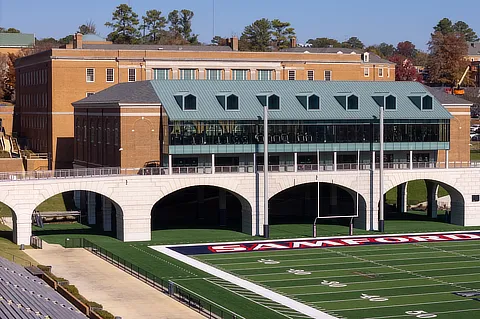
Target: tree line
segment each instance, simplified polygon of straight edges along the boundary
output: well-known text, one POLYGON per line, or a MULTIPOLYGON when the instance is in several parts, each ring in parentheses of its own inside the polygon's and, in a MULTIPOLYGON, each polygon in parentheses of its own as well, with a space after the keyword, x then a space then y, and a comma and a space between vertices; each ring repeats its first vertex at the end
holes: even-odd
MULTIPOLYGON (((454 22, 447 18, 443 18, 432 29, 427 52, 419 51, 411 41, 400 41, 396 46, 385 42, 375 45, 366 46, 358 37, 353 37, 341 42, 333 38, 323 37, 308 40, 304 46, 315 48, 349 48, 373 53, 396 64, 396 81, 416 81, 452 86, 456 86, 470 63, 465 58, 468 53, 468 42, 480 41, 477 35, 468 24, 462 21, 454 22), (417 73, 417 66, 424 67, 426 71, 422 74, 417 73)), ((111 21, 104 23, 113 30, 108 34, 107 39, 117 44, 203 45, 198 41, 198 35, 193 32, 192 26, 193 12, 186 9, 170 11, 165 17, 159 10, 149 10, 140 18, 128 4, 121 4, 113 11, 111 21)), ((290 22, 273 19, 262 18, 245 27, 239 39, 239 51, 278 51, 290 47, 290 42, 296 33, 290 22)), ((14 92, 15 80, 14 63, 17 58, 72 42, 73 34, 60 39, 48 38, 37 40, 34 48, 20 51, 16 54, 0 54, 0 99, 9 99, 14 92)), ((77 32, 85 34, 98 34, 94 21, 88 21, 79 26, 77 32)), ((227 45, 229 39, 216 35, 208 45, 227 45)), ((18 29, 0 27, 0 32, 19 33, 18 29)), ((472 79, 468 75, 462 85, 472 85, 472 79)))

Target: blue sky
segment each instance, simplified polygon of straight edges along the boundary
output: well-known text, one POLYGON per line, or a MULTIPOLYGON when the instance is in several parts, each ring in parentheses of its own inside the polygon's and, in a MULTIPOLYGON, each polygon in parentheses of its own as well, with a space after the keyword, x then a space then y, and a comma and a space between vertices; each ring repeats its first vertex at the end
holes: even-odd
POLYGON ((50 37, 59 38, 75 32, 79 26, 89 20, 94 21, 101 35, 105 36, 111 31, 103 25, 111 19, 111 14, 118 4, 128 2, 140 17, 149 9, 158 9, 166 15, 174 9, 189 9, 194 12, 193 29, 202 42, 210 42, 213 34, 213 2, 215 1, 215 34, 227 37, 241 34, 245 26, 260 18, 278 19, 291 22, 296 31, 299 43, 305 43, 309 38, 330 37, 342 41, 352 36, 357 36, 367 45, 385 42, 396 45, 399 41, 411 40, 419 49, 425 49, 433 26, 443 17, 447 17, 454 21, 461 20, 469 24, 480 35, 480 1, 466 0, 461 2, 438 0, 369 1, 349 0, 338 1, 304 0, 290 1, 282 0, 177 0, 173 1, 133 0, 116 1, 112 0, 0 0, 0 26, 17 28, 26 33, 35 33, 38 38, 50 37))

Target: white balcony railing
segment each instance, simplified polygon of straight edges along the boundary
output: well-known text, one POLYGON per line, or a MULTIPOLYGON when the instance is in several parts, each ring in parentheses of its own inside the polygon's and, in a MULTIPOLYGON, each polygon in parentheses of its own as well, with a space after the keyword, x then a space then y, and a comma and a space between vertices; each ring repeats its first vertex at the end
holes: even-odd
MULTIPOLYGON (((123 176, 143 175, 196 174, 220 174, 251 173, 255 172, 253 165, 241 165, 237 166, 206 166, 184 167, 160 167, 138 168, 91 168, 60 170, 42 170, 22 172, 0 172, 0 181, 31 180, 68 178, 101 177, 122 175, 123 176)), ((480 168, 480 161, 471 161, 469 162, 449 162, 447 167, 446 162, 400 162, 384 163, 384 168, 388 170, 435 169, 480 168)), ((369 163, 360 163, 359 167, 357 163, 338 163, 336 167, 332 164, 300 164, 297 165, 297 172, 322 172, 341 171, 370 170, 372 165, 369 163)), ((276 173, 295 172, 295 166, 290 164, 283 165, 269 165, 269 171, 276 173)), ((263 172, 265 166, 261 165, 257 165, 257 172, 263 172)), ((379 164, 375 163, 375 168, 379 169, 379 164)))

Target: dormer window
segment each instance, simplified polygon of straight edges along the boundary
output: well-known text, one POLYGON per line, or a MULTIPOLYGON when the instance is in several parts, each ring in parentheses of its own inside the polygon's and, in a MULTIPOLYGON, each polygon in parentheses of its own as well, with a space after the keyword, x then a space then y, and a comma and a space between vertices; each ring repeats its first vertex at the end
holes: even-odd
POLYGON ((368 52, 364 52, 362 56, 363 62, 368 63, 369 63, 369 54, 368 52))
POLYGON ((385 109, 388 110, 396 110, 397 108, 397 104, 396 97, 392 95, 388 95, 385 99, 385 109))
POLYGON ((188 92, 180 92, 174 95, 174 96, 177 103, 184 111, 193 111, 197 110, 197 100, 196 96, 188 92))
POLYGON ((372 97, 379 107, 384 107, 385 110, 396 110, 397 108, 397 100, 396 96, 393 95, 388 93, 378 92, 373 96, 372 97))
POLYGON ((217 93, 216 97, 218 101, 226 111, 230 110, 234 111, 239 110, 239 100, 237 95, 233 94, 230 92, 222 92, 218 94, 217 93))
POLYGON ((433 108, 433 100, 431 96, 427 95, 422 98, 422 110, 432 110, 433 108))
POLYGON ((298 100, 306 110, 320 110, 320 97, 317 95, 311 92, 304 92, 306 93, 301 93, 296 95, 296 96, 298 100))
POLYGON ((429 111, 433 110, 433 98, 431 95, 424 93, 421 92, 417 94, 409 96, 409 99, 421 110, 425 110, 429 111))
POLYGON ((341 93, 341 95, 339 95, 335 96, 335 98, 340 105, 347 110, 355 111, 359 110, 359 100, 357 95, 350 93, 341 93))
POLYGON ((356 95, 351 95, 348 97, 347 104, 347 110, 357 110, 359 109, 358 98, 356 95))
POLYGON ((277 95, 270 92, 266 92, 257 95, 257 98, 262 105, 263 106, 267 106, 269 111, 270 110, 280 110, 280 97, 277 95))

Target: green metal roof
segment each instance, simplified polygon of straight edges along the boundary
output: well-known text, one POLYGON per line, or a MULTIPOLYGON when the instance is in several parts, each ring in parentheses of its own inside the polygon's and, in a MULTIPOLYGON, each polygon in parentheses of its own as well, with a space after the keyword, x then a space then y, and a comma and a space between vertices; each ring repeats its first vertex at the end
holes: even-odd
POLYGON ((258 96, 275 94, 280 97, 280 110, 269 110, 269 120, 369 120, 379 116, 379 106, 373 97, 391 94, 397 98, 397 110, 385 110, 385 119, 448 119, 452 117, 437 99, 433 98, 433 110, 421 110, 411 100, 409 96, 418 96, 429 95, 433 97, 426 87, 417 82, 376 82, 312 81, 220 81, 198 80, 189 81, 185 80, 160 80, 149 81, 171 120, 254 120, 263 117, 263 108, 258 96), (238 95, 239 111, 226 110, 219 102, 217 96, 226 91, 238 95), (196 96, 197 106, 197 111, 184 111, 174 97, 179 95, 192 94, 196 96), (320 97, 320 110, 307 110, 296 96, 307 94, 315 94, 320 97), (353 94, 358 97, 359 110, 348 110, 337 101, 336 96, 348 96, 353 94))
POLYGON ((0 47, 33 47, 35 42, 35 38, 34 34, 14 33, 0 33, 0 47))
POLYGON ((94 34, 84 34, 82 38, 83 41, 100 42, 105 42, 106 40, 106 39, 98 35, 94 34))

